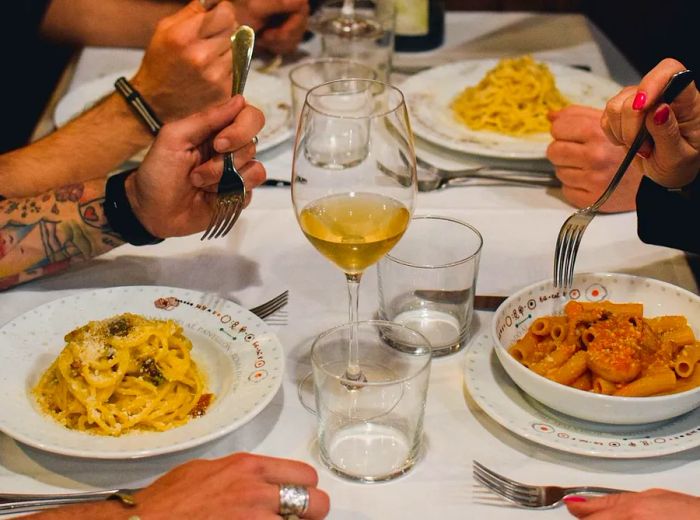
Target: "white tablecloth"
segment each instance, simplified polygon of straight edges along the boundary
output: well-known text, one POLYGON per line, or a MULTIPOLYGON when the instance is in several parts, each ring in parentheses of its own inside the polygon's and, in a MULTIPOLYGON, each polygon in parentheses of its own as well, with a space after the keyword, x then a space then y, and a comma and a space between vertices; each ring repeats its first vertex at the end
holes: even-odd
MULTIPOLYGON (((505 518, 567 518, 563 509, 535 513, 517 509, 483 504, 475 490, 470 468, 473 458, 513 478, 532 483, 589 484, 635 489, 662 486, 697 494, 700 448, 661 458, 641 460, 592 459, 543 447, 511 434, 480 411, 463 387, 464 352, 434 362, 425 419, 425 454, 410 474, 387 484, 359 485, 336 478, 320 464, 314 443, 316 420, 298 402, 295 382, 308 371, 308 342, 320 331, 345 320, 347 299, 343 276, 309 245, 299 229, 292 211, 288 188, 260 188, 232 232, 224 239, 201 243, 198 236, 171 240, 155 246, 142 248, 126 246, 58 276, 28 284, 0 294, 0 325, 40 304, 87 288, 142 284, 175 286, 216 293, 249 308, 286 289, 290 289, 289 324, 275 329, 287 353, 287 370, 282 387, 270 405, 247 425, 215 442, 185 452, 131 462, 83 460, 61 457, 23 446, 0 433, 0 491, 38 492, 141 485, 185 460, 195 457, 214 457, 241 450, 300 459, 313 464, 320 472, 320 485, 331 494, 332 504, 331 519, 342 520, 505 518)), ((437 213, 467 220, 481 230, 485 241, 478 284, 479 294, 505 294, 551 275, 554 241, 560 225, 571 211, 555 189, 549 193, 539 189, 470 187, 420 194, 416 213, 437 213)), ((579 255, 578 268, 582 271, 618 271, 656 277, 698 291, 681 252, 643 244, 636 238, 634 214, 598 216, 587 230, 579 255)), ((132 51, 88 50, 78 66, 75 83, 131 65, 132 51)), ((567 63, 582 63, 605 75, 603 56, 591 38, 559 51, 567 63)), ((448 44, 467 33, 454 33, 461 23, 481 28, 492 26, 499 17, 507 25, 511 15, 477 14, 450 16, 448 44)), ((289 178, 291 158, 289 142, 261 156, 270 177, 289 178)), ((377 307, 375 270, 368 270, 361 287, 361 318, 372 317, 377 307)), ((479 312, 475 335, 487 334, 491 313, 479 312)))

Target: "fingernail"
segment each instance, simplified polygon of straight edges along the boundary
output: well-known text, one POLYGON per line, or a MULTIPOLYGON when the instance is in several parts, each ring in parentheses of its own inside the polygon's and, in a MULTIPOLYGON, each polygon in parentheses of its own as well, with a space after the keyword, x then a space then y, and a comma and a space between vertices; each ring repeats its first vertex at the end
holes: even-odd
POLYGON ((668 121, 670 113, 670 108, 667 104, 658 109, 654 115, 653 120, 656 125, 663 125, 668 121))
POLYGON ((588 500, 584 497, 580 496, 573 495, 575 496, 568 496, 563 499, 564 503, 580 503, 585 502, 588 500))
POLYGON ((200 173, 193 173, 191 177, 191 181, 194 186, 197 187, 201 187, 203 184, 203 179, 200 173))
POLYGON ((632 106, 633 110, 639 111, 643 108, 644 108, 647 98, 647 96, 645 92, 639 91, 636 95, 633 102, 632 106))
POLYGON ((229 140, 225 138, 220 138, 215 141, 215 149, 220 152, 223 152, 228 150, 231 144, 229 140))

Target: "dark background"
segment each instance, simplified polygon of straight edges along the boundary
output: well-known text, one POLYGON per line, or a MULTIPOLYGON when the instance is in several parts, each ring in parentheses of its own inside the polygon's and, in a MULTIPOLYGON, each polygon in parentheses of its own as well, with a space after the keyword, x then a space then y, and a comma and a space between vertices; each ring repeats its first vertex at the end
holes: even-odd
MULTIPOLYGON (((642 75, 665 57, 674 57, 693 70, 699 70, 698 55, 697 20, 688 9, 696 2, 689 0, 640 0, 636 1, 614 0, 445 0, 448 9, 459 10, 566 12, 583 13, 604 32, 642 75)), ((0 82, 0 99, 2 110, 0 129, 0 153, 21 146, 26 143, 65 65, 75 49, 37 41, 34 27, 17 25, 17 18, 5 16, 4 30, 0 32, 0 44, 3 48, 3 76, 0 82)))

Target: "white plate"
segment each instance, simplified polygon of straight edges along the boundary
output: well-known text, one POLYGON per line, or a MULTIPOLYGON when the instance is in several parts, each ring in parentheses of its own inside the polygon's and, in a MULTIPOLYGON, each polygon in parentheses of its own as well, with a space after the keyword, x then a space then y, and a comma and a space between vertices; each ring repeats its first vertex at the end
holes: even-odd
POLYGON ((13 398, 5 400, 0 418, 0 430, 22 443, 47 451, 70 456, 104 459, 138 458, 173 452, 199 445, 233 431, 259 414, 273 398, 281 383, 284 364, 283 350, 277 338, 265 323, 247 310, 220 297, 189 290, 154 286, 133 286, 91 290, 45 304, 18 317, 0 329, 0 366, 6 367, 0 374, 0 395, 13 398), (132 312, 160 319, 173 319, 181 323, 193 344, 192 356, 206 375, 209 390, 215 394, 214 400, 204 416, 189 421, 185 425, 161 432, 136 432, 117 437, 95 435, 65 428, 40 410, 30 391, 65 345, 63 338, 66 333, 92 320, 102 319, 124 312, 132 312), (156 307, 155 300, 174 296, 178 304, 168 310, 156 307))
MULTIPOLYGON (((437 67, 412 76, 401 85, 410 110, 412 127, 416 135, 433 143, 460 152, 492 157, 522 159, 545 159, 546 148, 551 139, 549 133, 540 133, 522 137, 515 137, 493 132, 472 130, 455 119, 449 104, 465 87, 476 85, 499 61, 494 59, 482 60, 468 60, 437 67)), ((558 89, 573 103, 603 108, 607 100, 621 89, 620 85, 611 80, 581 70, 550 62, 545 62, 555 77, 558 89)))
MULTIPOLYGON (((293 134, 291 123, 291 107, 290 88, 288 82, 274 76, 258 73, 251 69, 246 86, 246 98, 249 103, 258 107, 265 115, 266 121, 265 126, 258 136, 257 152, 261 153, 289 139, 293 134)), ((58 128, 91 107, 104 96, 114 91, 114 83, 121 75, 128 78, 134 76, 135 70, 127 70, 105 76, 81 85, 67 93, 58 103, 54 112, 54 123, 58 128)), ((131 159, 143 160, 144 152, 131 159)))
POLYGON ((700 445, 700 408, 667 422, 638 426, 608 426, 576 419, 551 410, 522 392, 503 370, 493 350, 493 345, 489 336, 485 335, 474 339, 466 356, 464 379, 470 395, 486 414, 499 424, 512 432, 538 444, 566 452, 594 457, 624 459, 657 457, 684 451, 700 445))

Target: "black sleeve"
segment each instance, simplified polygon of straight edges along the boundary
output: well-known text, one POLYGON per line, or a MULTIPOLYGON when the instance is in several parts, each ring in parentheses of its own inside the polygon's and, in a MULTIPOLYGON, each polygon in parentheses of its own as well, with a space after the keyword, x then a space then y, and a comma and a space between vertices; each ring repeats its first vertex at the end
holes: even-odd
POLYGON ((647 177, 643 178, 636 197, 638 222, 638 234, 641 240, 647 243, 665 246, 683 250, 694 253, 700 253, 700 174, 694 182, 680 192, 676 191, 671 191, 655 183, 647 177))
POLYGON ((3 17, 7 26, 11 23, 14 27, 13 31, 18 30, 18 26, 23 30, 35 35, 38 33, 38 30, 46 11, 50 3, 50 0, 23 0, 4 3, 3 8, 4 13, 3 17))

